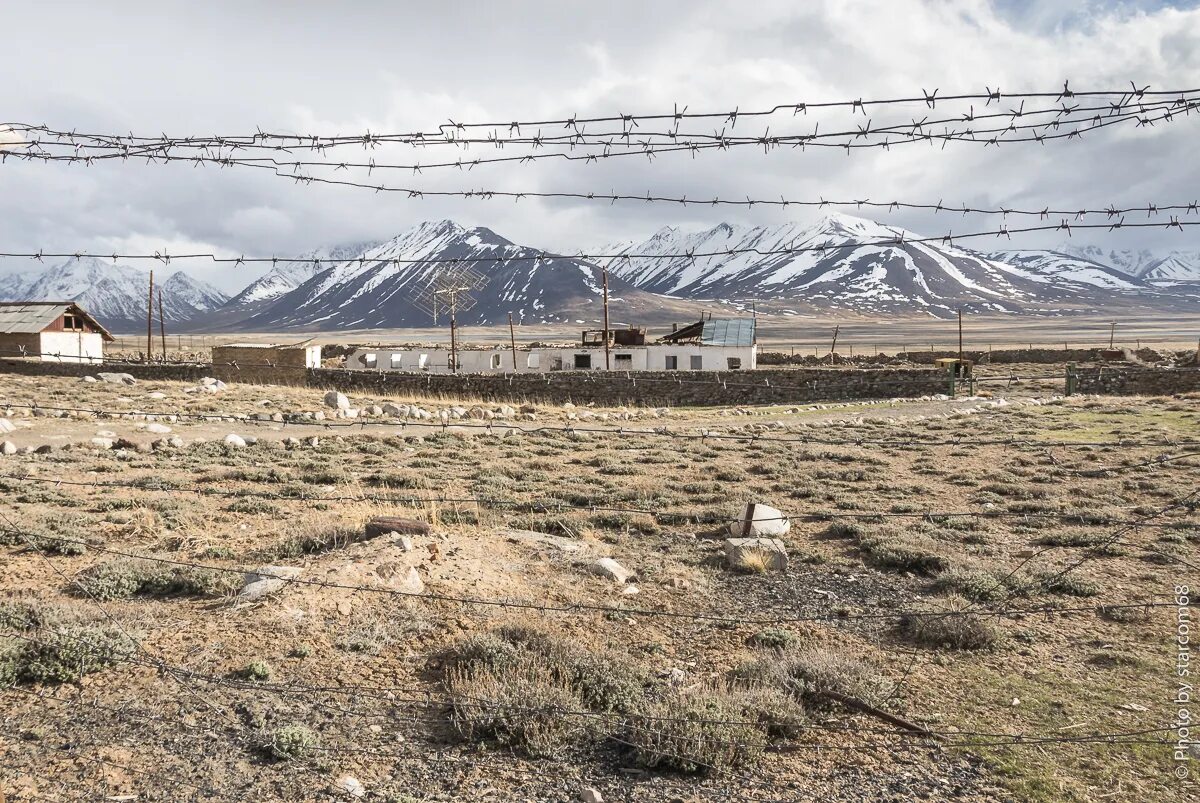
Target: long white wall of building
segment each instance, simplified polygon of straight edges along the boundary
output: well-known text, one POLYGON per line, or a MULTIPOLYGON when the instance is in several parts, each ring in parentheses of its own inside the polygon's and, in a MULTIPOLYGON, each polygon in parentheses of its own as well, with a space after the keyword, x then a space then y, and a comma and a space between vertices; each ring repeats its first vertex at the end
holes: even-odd
MULTIPOLYGON (((757 346, 714 346, 694 344, 653 344, 644 346, 610 348, 610 366, 613 371, 723 370, 747 370, 756 368, 757 346)), ((517 351, 515 367, 512 350, 498 347, 490 350, 460 350, 458 354, 459 371, 463 373, 518 373, 605 369, 605 353, 602 347, 537 348, 517 351)), ((415 349, 377 347, 357 349, 346 357, 345 367, 352 370, 450 373, 450 350, 445 348, 415 349)))

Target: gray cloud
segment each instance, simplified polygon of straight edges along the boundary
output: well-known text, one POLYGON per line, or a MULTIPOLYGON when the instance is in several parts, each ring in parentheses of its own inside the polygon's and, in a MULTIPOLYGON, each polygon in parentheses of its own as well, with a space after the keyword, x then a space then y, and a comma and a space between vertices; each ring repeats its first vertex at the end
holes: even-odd
MULTIPOLYGON (((550 2, 439 4, 358 3, 337 8, 315 2, 282 5, 209 2, 202 11, 183 2, 123 3, 118 9, 89 3, 26 4, 6 11, 8 61, 22 78, 7 85, 0 119, 102 131, 173 134, 272 131, 350 133, 427 129, 448 119, 512 119, 669 109, 677 102, 696 109, 752 108, 796 101, 909 94, 921 87, 978 92, 986 85, 1012 91, 1055 88, 1068 78, 1074 88, 1126 86, 1130 79, 1162 88, 1200 86, 1200 12, 1151 4, 930 2, 906 0, 795 3, 767 2, 616 2, 587 6, 550 2)), ((225 254, 297 254, 328 243, 387 237, 418 221, 446 217, 490 228, 521 243, 566 250, 646 236, 662 225, 707 226, 723 220, 748 224, 812 218, 811 211, 549 201, 417 200, 347 188, 304 186, 247 169, 133 164, 91 167, 10 162, 0 167, 0 234, 5 250, 216 250, 225 254)), ((1065 207, 1194 200, 1200 164, 1193 156, 1197 116, 1154 127, 1096 132, 1078 142, 1001 148, 904 146, 886 152, 754 151, 621 159, 598 165, 557 162, 387 176, 388 182, 439 188, 652 192, 690 197, 849 197, 1065 207)), ((1115 248, 1196 248, 1200 235, 1163 230, 1094 235, 1087 239, 1115 248)), ((875 216, 929 234, 989 227, 989 221, 920 214, 875 216)), ((370 154, 378 161, 429 161, 433 154, 395 147, 370 154)), ((191 271, 231 288, 249 277, 198 264, 191 271)), ((809 130, 817 117, 772 120, 772 132, 809 130)), ((1062 241, 1059 234, 1003 245, 1046 246, 1062 241)), ((822 127, 849 123, 848 114, 821 115, 822 127)), ((925 114, 918 104, 896 113, 900 120, 925 114)))

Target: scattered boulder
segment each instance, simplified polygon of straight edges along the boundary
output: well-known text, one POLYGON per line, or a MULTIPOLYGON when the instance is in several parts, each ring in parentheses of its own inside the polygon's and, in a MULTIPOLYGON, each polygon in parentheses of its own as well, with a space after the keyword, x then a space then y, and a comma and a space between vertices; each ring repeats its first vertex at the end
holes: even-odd
POLYGON ((109 450, 113 448, 114 444, 114 440, 107 437, 94 437, 90 439, 90 444, 92 447, 104 450, 109 450))
POLYGON ((288 581, 298 578, 301 572, 300 568, 269 565, 257 568, 245 574, 243 587, 239 590, 236 596, 236 601, 243 602, 255 601, 281 590, 288 581))
POLYGON ((43 444, 33 449, 33 452, 37 454, 48 454, 53 453, 54 449, 53 445, 49 444, 43 444))
POLYGON ((156 400, 161 400, 166 398, 166 394, 158 391, 148 394, 148 398, 156 400))
POLYGON ((8 433, 13 432, 16 428, 12 422, 6 418, 0 418, 0 433, 8 433))
POLYGON ((165 425, 155 422, 147 425, 145 431, 156 434, 168 434, 172 432, 171 428, 165 425))
POLYGON ((581 803, 604 803, 604 799, 600 791, 592 787, 585 787, 580 794, 580 799, 581 803))
POLYGON ((350 405, 348 398, 342 393, 335 391, 329 391, 324 395, 323 400, 324 404, 328 407, 339 410, 345 410, 349 409, 350 405))
POLYGON ((412 594, 422 594, 425 590, 425 585, 419 573, 415 567, 410 567, 404 575, 400 582, 395 584, 402 591, 412 594))
POLYGON ((366 794, 366 790, 363 784, 355 778, 349 775, 344 775, 336 781, 336 787, 350 796, 354 798, 363 798, 366 794))
POLYGON ((173 448, 183 448, 185 444, 182 438, 178 436, 173 436, 165 440, 168 445, 173 448))
POLYGON ((787 569, 788 559, 785 545, 779 539, 769 538, 731 538, 724 541, 724 549, 727 565, 731 568, 743 571, 751 570, 756 571, 778 570, 783 571, 787 569))
POLYGON ((0 442, 0 454, 7 455, 12 455, 18 453, 18 447, 10 441, 0 442))
POLYGON ((136 384, 136 380, 131 374, 125 373, 119 373, 103 372, 97 374, 97 378, 101 381, 112 384, 131 385, 136 384))
POLYGON ((248 446, 246 440, 239 435, 231 433, 225 437, 223 441, 225 445, 237 448, 248 446))
POLYGON ((729 524, 729 534, 735 538, 755 538, 760 537, 773 538, 788 533, 790 529, 790 521, 780 510, 760 503, 748 503, 737 520, 729 524))
POLYGON ((98 381, 95 376, 85 375, 81 380, 87 383, 94 383, 98 381))
POLYGON ((407 518, 392 516, 383 516, 370 519, 365 526, 365 538, 370 539, 389 534, 404 535, 428 535, 431 531, 430 524, 407 518))
POLYGON ((620 564, 613 558, 606 557, 595 561, 590 567, 591 572, 623 585, 634 576, 633 572, 627 569, 620 564))

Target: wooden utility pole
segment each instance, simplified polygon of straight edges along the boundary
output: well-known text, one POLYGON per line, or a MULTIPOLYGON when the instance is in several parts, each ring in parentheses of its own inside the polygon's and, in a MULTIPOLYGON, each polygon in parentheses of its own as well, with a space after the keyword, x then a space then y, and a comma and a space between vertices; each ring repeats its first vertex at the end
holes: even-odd
POLYGON ((162 355, 164 362, 167 360, 167 343, 165 329, 165 321, 163 309, 161 286, 158 290, 158 308, 160 328, 160 334, 162 349, 162 355))
POLYGON ((839 331, 840 327, 840 324, 836 324, 834 330, 831 347, 830 349, 831 361, 836 351, 836 345, 839 331))
POLYGON ((515 343, 515 336, 512 312, 508 312, 508 321, 510 333, 510 341, 512 356, 514 373, 518 372, 517 351, 515 343))
POLYGON ((434 302, 434 318, 436 323, 436 299, 443 294, 449 298, 451 342, 451 361, 450 368, 452 373, 457 373, 458 366, 457 357, 457 333, 456 312, 458 304, 458 295, 470 292, 472 288, 465 286, 453 286, 436 290, 433 294, 434 302))
POLYGON ((611 370, 610 359, 609 330, 609 311, 608 280, 607 271, 603 269, 602 274, 603 300, 603 315, 605 362, 605 371, 611 370))
POLYGON ((958 359, 961 366, 964 358, 963 341, 963 318, 961 306, 958 310, 958 359))
POLYGON ((1115 333, 1116 321, 1112 321, 1110 325, 1110 337, 1109 348, 1111 351, 1114 347, 1115 337, 1115 333))
POLYGON ((152 359, 152 334, 153 312, 154 286, 154 276, 153 271, 151 269, 149 279, 148 301, 147 308, 147 337, 146 360, 152 359))

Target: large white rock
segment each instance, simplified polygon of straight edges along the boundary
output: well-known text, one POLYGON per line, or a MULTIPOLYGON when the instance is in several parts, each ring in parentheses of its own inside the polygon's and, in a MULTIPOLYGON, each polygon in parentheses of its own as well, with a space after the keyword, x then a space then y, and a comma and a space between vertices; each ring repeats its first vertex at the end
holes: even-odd
POLYGON ((16 428, 14 424, 6 418, 0 418, 0 433, 9 433, 15 431, 16 428))
POLYGON ((748 503, 738 518, 728 526, 729 535, 736 538, 775 537, 788 533, 790 529, 790 522, 781 511, 773 507, 759 503, 748 503))
POLYGON ((298 578, 301 572, 300 568, 269 565, 257 568, 245 574, 243 587, 238 591, 237 600, 242 602, 253 601, 264 597, 280 590, 291 580, 298 578))
POLYGON ((606 557, 595 561, 590 567, 590 572, 604 577, 622 585, 626 583, 630 578, 634 576, 634 573, 621 565, 613 558, 606 557))
POLYGON ((10 441, 0 442, 0 454, 7 455, 12 455, 18 453, 18 447, 10 441))
POLYGON ((97 374, 98 379, 104 382, 112 384, 132 385, 136 383, 136 379, 131 375, 127 373, 119 373, 103 372, 97 374))
POLYGON ((348 398, 342 393, 335 391, 329 391, 324 395, 323 400, 325 405, 333 409, 344 410, 348 409, 350 405, 348 398))
POLYGON ((171 428, 162 424, 156 423, 151 423, 146 426, 146 431, 155 434, 168 434, 172 432, 171 428))
POLYGON ((239 435, 231 433, 224 438, 225 445, 233 447, 245 447, 247 444, 245 440, 239 435))

